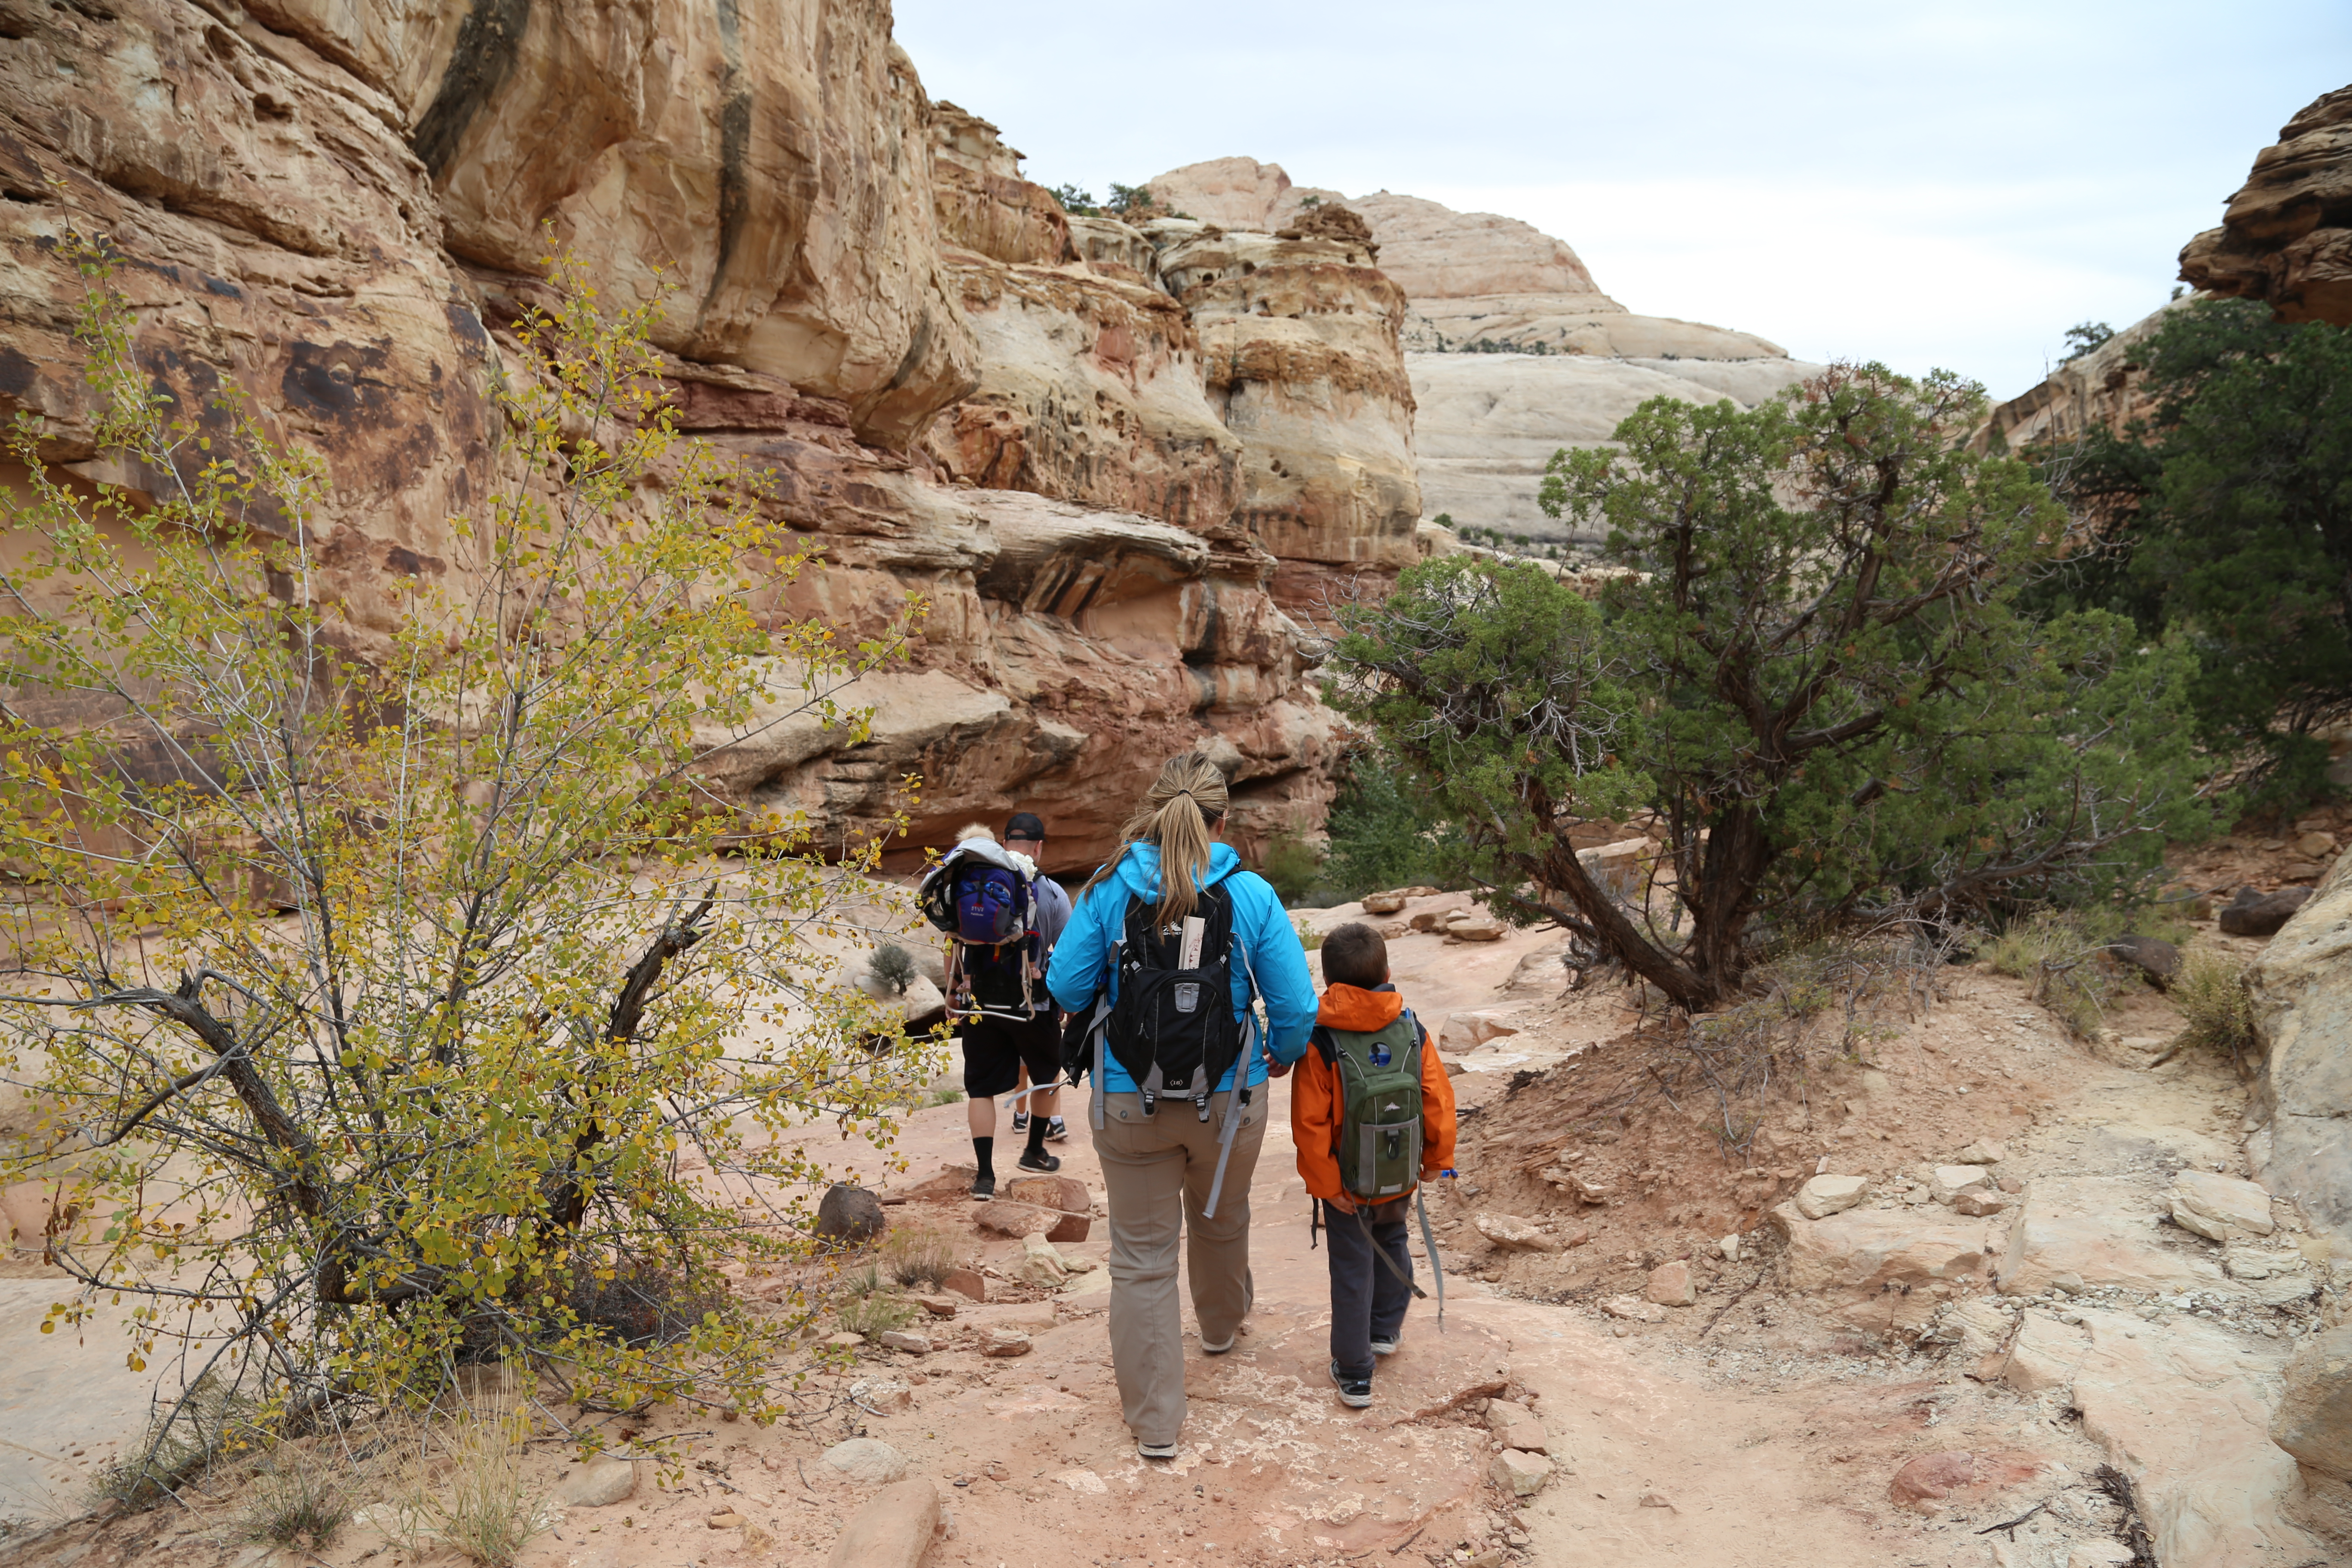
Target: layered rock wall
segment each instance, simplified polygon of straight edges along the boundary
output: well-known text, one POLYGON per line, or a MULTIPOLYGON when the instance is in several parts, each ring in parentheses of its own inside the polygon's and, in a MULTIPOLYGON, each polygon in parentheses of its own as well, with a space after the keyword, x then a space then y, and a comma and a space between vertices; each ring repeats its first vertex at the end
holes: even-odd
POLYGON ((2281 128, 2279 142, 2259 153, 2246 184, 2228 202, 2221 226, 2196 236, 2180 253, 2180 279, 2213 296, 2257 298, 2272 304, 2279 320, 2352 325, 2352 85, 2319 97, 2281 128))
POLYGON ((569 248, 608 300, 654 303, 681 425, 735 454, 765 479, 768 514, 817 547, 827 566, 759 595, 763 614, 823 616, 852 636, 890 625, 912 594, 929 604, 907 663, 847 695, 878 704, 875 738, 859 747, 815 728, 740 749, 720 772, 744 799, 806 805, 830 830, 883 819, 909 770, 927 779, 915 844, 1023 805, 1049 815, 1063 868, 1085 868, 1165 755, 1201 747, 1234 773, 1243 843, 1313 822, 1328 793, 1329 723, 1300 676, 1299 631, 1268 594, 1278 563, 1235 526, 1242 443, 1216 415, 1185 308, 1158 287, 1150 242, 1118 225, 1073 226, 983 121, 928 100, 881 8, 850 0, 793 0, 755 14, 631 0, 614 7, 551 4, 138 0, 76 10, 9 2, 0 37, 0 412, 44 418, 43 458, 89 479, 161 488, 98 452, 72 326, 83 289, 66 237, 109 236, 142 359, 189 417, 220 424, 213 395, 233 379, 275 432, 320 452, 330 475, 317 539, 322 586, 362 656, 384 646, 395 584, 453 572, 450 518, 478 505, 492 460, 491 376, 517 364, 505 326, 534 294, 551 248, 569 248))
MULTIPOLYGON (((1559 447, 1607 442, 1623 416, 1652 395, 1752 403, 1819 371, 1756 334, 1632 312, 1602 291, 1573 248, 1517 218, 1456 212, 1434 201, 1383 191, 1356 197, 1294 184, 1281 166, 1229 157, 1179 168, 1148 182, 1156 200, 1234 238, 1244 230, 1307 243, 1310 232, 1362 231, 1364 255, 1405 298, 1396 326, 1410 404, 1413 487, 1422 510, 1456 524, 1549 542, 1574 538, 1572 529, 1542 515, 1534 500, 1544 465, 1559 447)), ((1301 560, 1283 574, 1286 603, 1307 603, 1328 587, 1320 567, 1332 559, 1312 524, 1292 525, 1277 516, 1268 520, 1278 553, 1301 560)), ((1363 483, 1374 486, 1392 453, 1360 443, 1374 422, 1359 416, 1331 449, 1362 464, 1363 483)), ((1361 504, 1345 531, 1362 560, 1385 561, 1397 538, 1361 504)))

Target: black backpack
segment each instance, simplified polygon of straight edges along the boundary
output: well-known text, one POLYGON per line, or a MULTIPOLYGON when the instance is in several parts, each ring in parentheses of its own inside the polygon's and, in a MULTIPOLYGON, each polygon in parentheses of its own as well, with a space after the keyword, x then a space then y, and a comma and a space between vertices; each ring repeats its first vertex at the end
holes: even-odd
POLYGON ((1160 925, 1158 907, 1130 898, 1118 956, 1118 993, 1108 1020, 1106 1045, 1139 1087, 1147 1116, 1164 1094, 1192 1100, 1205 1120, 1210 1096, 1241 1055, 1244 1034, 1232 1002, 1233 905, 1223 886, 1201 889, 1194 912, 1204 922, 1195 966, 1181 968, 1182 924, 1160 925))

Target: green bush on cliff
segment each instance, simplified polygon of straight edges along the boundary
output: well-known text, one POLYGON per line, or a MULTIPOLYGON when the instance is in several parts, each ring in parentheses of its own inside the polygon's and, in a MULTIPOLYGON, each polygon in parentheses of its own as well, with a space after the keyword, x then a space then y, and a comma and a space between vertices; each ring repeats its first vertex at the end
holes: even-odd
POLYGON ((2324 793, 2327 750, 2317 732, 2352 714, 2352 328, 2273 322, 2265 305, 2237 300, 2192 303, 2178 309, 2136 353, 2156 407, 2119 437, 2096 430, 2067 452, 2037 454, 2103 542, 2053 586, 2053 605, 2093 605, 2132 616, 2148 636, 2177 634, 2194 644, 2201 666, 2190 690, 2200 740, 2214 750, 2245 760, 2269 804, 2290 805, 2324 793))
POLYGON ((1329 698, 1373 731, 1428 794, 1413 809, 1454 824, 1472 871, 1519 921, 1553 920, 1694 1011, 1717 1006, 1738 991, 1758 939, 1876 910, 1949 922, 2027 897, 2091 901, 2129 888, 2157 868, 2165 839, 2201 832, 2210 816, 2184 715, 2195 660, 2179 643, 2149 643, 2122 616, 2089 610, 2037 624, 2017 611, 2015 595, 2067 545, 2065 513, 2021 461, 1969 452, 1961 442, 1981 416, 1980 390, 1943 374, 1915 383, 1876 366, 1842 367, 1753 410, 1653 399, 1616 427, 1618 447, 1556 454, 1540 493, 1547 512, 1608 527, 1608 557, 1630 570, 1592 604, 1533 564, 1451 558, 1409 567, 1387 602, 1343 610, 1329 698), (1667 844, 1657 897, 1626 899, 1590 875, 1573 852, 1576 828, 1654 811, 1667 844))

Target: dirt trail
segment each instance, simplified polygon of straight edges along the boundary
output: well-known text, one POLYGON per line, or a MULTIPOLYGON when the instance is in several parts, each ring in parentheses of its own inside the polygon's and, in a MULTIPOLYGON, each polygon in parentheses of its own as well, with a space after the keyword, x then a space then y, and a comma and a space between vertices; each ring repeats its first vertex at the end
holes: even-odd
MULTIPOLYGON (((1141 1462, 1119 1417, 1108 1360, 1103 1231, 1059 1251, 1085 1269, 1056 1291, 1015 1284, 1023 1243, 975 1231, 970 1202, 946 1195, 891 1205, 893 1226, 936 1226, 992 1273, 989 1302, 914 1326, 936 1342, 928 1355, 864 1348, 852 1372, 813 1378, 811 1398, 841 1401, 808 1430, 665 1415, 648 1432, 692 1432, 684 1479, 663 1485, 647 1464, 627 1501, 564 1511, 522 1561, 567 1568, 818 1561, 872 1491, 821 1460, 828 1446, 856 1435, 884 1440, 946 1500, 946 1523, 924 1562, 960 1568, 1227 1568, 1312 1563, 1561 1563, 2060 1568, 2105 1562, 2126 1521, 2093 1475, 2121 1447, 2145 1450, 2139 1507, 2210 1563, 2290 1568, 2330 1559, 2275 1518, 2276 1475, 2244 1433, 2311 1303, 2197 1305, 2194 1292, 2003 1298, 1991 1293, 2007 1214, 1973 1221, 1990 1261, 1871 1291, 1798 1289, 1769 1212, 1818 1170, 1873 1176, 1880 1197, 1854 1216, 1926 1231, 1963 1222, 1908 1191, 1921 1165, 1984 1138, 2010 1142, 2001 1173, 2027 1189, 2097 1176, 2146 1197, 2183 1168, 2238 1168, 2243 1091, 2218 1066, 2182 1058, 2152 1073, 2143 1047, 2178 1026, 2154 992, 2126 997, 2104 1055, 2066 1038, 2013 981, 1955 970, 1948 1001, 1821 1079, 1759 1131, 1751 1166, 1725 1162, 1701 1118, 1661 1114, 1575 1152, 1608 1198, 1583 1204, 1531 1169, 1525 1151, 1566 1125, 1581 1067, 1629 1049, 1627 993, 1602 987, 1563 997, 1553 938, 1517 932, 1484 944, 1414 933, 1391 944, 1399 986, 1433 1029, 1473 1011, 1514 1032, 1461 1054, 1462 1178, 1433 1203, 1449 1273, 1444 1332, 1421 1302, 1365 1413, 1340 1407, 1327 1380, 1325 1283, 1287 1135, 1286 1085, 1275 1085, 1268 1136, 1251 1191, 1257 1308, 1234 1353, 1191 1359, 1192 1415, 1175 1463, 1141 1462), (2127 1336, 2142 1351, 2224 1335, 2229 1366, 2195 1386, 2217 1401, 2204 1453, 2165 1451, 2158 1429, 2100 1391, 2087 1368, 2127 1336), (1479 1412, 1485 1390, 1519 1399, 1542 1419, 1557 1468, 1539 1493, 1514 1500, 1490 1479, 1500 1446, 1479 1412), (1972 1455, 1970 1482, 1948 1496, 1898 1505, 1890 1484, 1915 1459, 1972 1455), (1488 1247, 1474 1220, 1495 1211, 1539 1221, 1563 1249, 1514 1254, 1488 1247), (1692 1268, 1696 1305, 1617 1315, 1661 1262, 1692 1268), (2082 1388, 2035 1387, 2009 1363, 2055 1352, 2082 1388), (1031 1335, 1025 1356, 986 1357, 981 1342, 998 1327, 1031 1335), (1987 1313, 1990 1340, 1942 1331, 1962 1310, 1987 1313), (2202 1468, 2238 1498, 2216 1502, 2202 1468)), ((265 1552, 230 1539, 224 1499, 204 1521, 158 1514, 75 1527, 31 1544, 24 1561, 63 1563, 94 1535, 106 1561, 403 1563, 362 1525, 320 1553, 265 1552)), ((866 1151, 866 1178, 903 1193, 970 1159, 960 1103, 913 1114, 896 1146, 903 1174, 866 1151)), ((1099 1171, 1079 1130, 1057 1152, 1099 1201, 1099 1171)), ((2148 1244, 2221 1279, 2186 1233, 2148 1244)), ((551 1485, 566 1472, 552 1445, 531 1461, 551 1485)), ((1066 1094, 1065 1115, 1082 1128, 1083 1096, 1066 1094)), ((782 1282, 744 1279, 754 1300, 782 1282)))

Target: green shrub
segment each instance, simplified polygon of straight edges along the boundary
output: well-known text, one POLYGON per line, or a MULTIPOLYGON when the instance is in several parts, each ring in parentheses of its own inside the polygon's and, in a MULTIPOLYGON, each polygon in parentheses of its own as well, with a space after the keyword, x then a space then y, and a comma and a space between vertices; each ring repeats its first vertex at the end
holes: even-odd
POLYGON ((1326 856, 1322 849, 1295 834, 1286 831, 1274 834, 1263 856, 1260 872, 1286 904, 1299 901, 1317 885, 1326 856))
POLYGON ((271 1463, 256 1477, 237 1527, 246 1539, 287 1547, 321 1548, 332 1541, 352 1511, 352 1500, 334 1479, 312 1458, 291 1448, 281 1448, 271 1463))
POLYGON ((1367 893, 1404 886, 1445 884, 1444 850, 1452 837, 1448 826, 1429 812, 1430 792, 1418 787, 1411 773, 1382 749, 1366 746, 1350 757, 1346 780, 1328 818, 1328 848, 1324 863, 1324 882, 1345 901, 1367 893))

